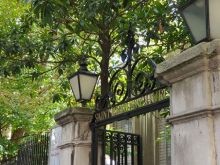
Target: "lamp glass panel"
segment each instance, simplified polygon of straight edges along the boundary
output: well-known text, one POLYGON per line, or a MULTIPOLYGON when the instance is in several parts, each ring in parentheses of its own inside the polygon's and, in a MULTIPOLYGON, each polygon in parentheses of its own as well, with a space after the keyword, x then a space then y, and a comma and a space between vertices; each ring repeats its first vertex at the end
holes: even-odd
POLYGON ((76 75, 70 79, 70 82, 73 93, 76 99, 76 100, 80 99, 79 85, 78 76, 80 75, 76 75))
POLYGON ((205 0, 197 0, 191 4, 182 11, 182 15, 183 14, 193 36, 196 42, 198 42, 206 38, 207 36, 206 18, 206 11, 205 0))
POLYGON ((210 38, 213 39, 220 39, 220 13, 219 9, 220 11, 220 0, 209 0, 209 11, 210 27, 210 36, 211 34, 210 38))
POLYGON ((94 89, 97 81, 97 76, 94 75, 80 74, 80 83, 81 89, 82 99, 85 100, 90 100, 92 96, 93 92, 94 89))

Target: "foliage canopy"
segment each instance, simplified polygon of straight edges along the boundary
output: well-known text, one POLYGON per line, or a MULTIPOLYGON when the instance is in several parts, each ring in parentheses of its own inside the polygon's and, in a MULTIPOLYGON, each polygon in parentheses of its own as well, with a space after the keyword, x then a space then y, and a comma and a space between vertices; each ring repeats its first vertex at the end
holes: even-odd
POLYGON ((25 135, 42 132, 50 127, 53 115, 59 109, 69 105, 77 105, 70 93, 70 87, 66 77, 77 70, 78 66, 75 62, 78 62, 82 55, 88 55, 89 69, 100 74, 100 88, 95 92, 104 96, 108 94, 109 84, 110 70, 123 61, 123 51, 128 43, 126 38, 128 30, 131 29, 135 35, 135 42, 138 46, 138 56, 151 57, 157 63, 161 62, 166 54, 177 49, 182 50, 186 48, 190 42, 187 31, 186 31, 182 20, 176 8, 178 2, 169 0, 140 0, 136 1, 128 0, 41 0, 23 1, 12 0, 10 1, 0 1, 0 74, 0 126, 0 139, 5 142, 0 144, 0 155, 6 154, 8 146, 8 141, 13 140, 12 136, 8 140, 5 131, 10 130, 12 134, 18 132, 15 139, 18 139, 25 135))

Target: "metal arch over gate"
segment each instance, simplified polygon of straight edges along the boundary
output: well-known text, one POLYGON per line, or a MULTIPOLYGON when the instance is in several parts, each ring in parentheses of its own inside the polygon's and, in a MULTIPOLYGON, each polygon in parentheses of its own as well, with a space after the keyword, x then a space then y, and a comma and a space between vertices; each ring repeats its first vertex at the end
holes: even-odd
POLYGON ((110 82, 110 90, 108 95, 104 97, 98 97, 96 101, 96 108, 91 125, 92 133, 92 165, 142 165, 142 156, 141 136, 136 134, 105 130, 106 125, 119 121, 128 119, 137 116, 160 110, 167 107, 170 105, 167 87, 160 84, 158 80, 154 77, 154 73, 156 66, 153 60, 140 57, 136 58, 133 55, 138 46, 134 41, 134 34, 130 29, 127 36, 128 40, 127 48, 123 49, 124 57, 127 60, 123 67, 118 68, 112 75, 110 82), (107 163, 106 154, 110 155, 107 163), (125 110, 125 106, 130 108, 125 110))

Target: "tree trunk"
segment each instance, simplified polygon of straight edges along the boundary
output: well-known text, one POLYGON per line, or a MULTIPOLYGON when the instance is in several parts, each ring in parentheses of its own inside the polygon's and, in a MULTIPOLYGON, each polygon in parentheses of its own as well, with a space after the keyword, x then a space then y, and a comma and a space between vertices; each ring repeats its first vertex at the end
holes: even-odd
POLYGON ((101 97, 103 98, 107 96, 109 91, 109 80, 108 82, 109 74, 109 62, 110 58, 111 44, 111 39, 109 34, 109 30, 106 30, 106 29, 100 33, 99 36, 99 42, 102 52, 101 68, 101 72, 100 76, 101 80, 101 97))
POLYGON ((25 133, 25 130, 22 128, 18 128, 18 129, 12 132, 11 141, 16 142, 16 144, 19 140, 19 139, 23 137, 25 133))

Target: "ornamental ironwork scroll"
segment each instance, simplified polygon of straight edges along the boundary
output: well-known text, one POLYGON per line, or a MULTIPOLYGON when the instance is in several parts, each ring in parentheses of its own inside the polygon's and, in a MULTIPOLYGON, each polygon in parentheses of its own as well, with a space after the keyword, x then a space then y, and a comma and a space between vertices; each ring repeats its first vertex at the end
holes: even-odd
POLYGON ((121 56, 124 65, 122 67, 118 67, 110 73, 109 90, 108 95, 101 97, 97 97, 96 102, 96 111, 103 111, 109 108, 123 103, 133 99, 137 98, 153 91, 157 85, 157 82, 154 76, 156 65, 152 59, 145 57, 138 57, 137 54, 139 45, 134 43, 134 34, 129 28, 127 39, 127 47, 122 51, 121 56))
POLYGON ((131 65, 131 69, 129 72, 127 65, 125 65, 125 67, 119 69, 115 72, 111 78, 110 85, 110 97, 109 104, 111 107, 129 100, 140 96, 153 90, 155 86, 156 82, 156 78, 155 80, 154 75, 155 66, 152 60, 150 59, 139 58, 131 65), (128 77, 130 73, 131 77, 128 77))
POLYGON ((131 133, 127 133, 115 131, 103 130, 98 130, 101 132, 102 136, 102 151, 103 151, 101 164, 110 164, 114 165, 119 164, 136 164, 140 165, 142 164, 141 157, 142 159, 142 155, 141 144, 140 135, 133 134, 131 133))

